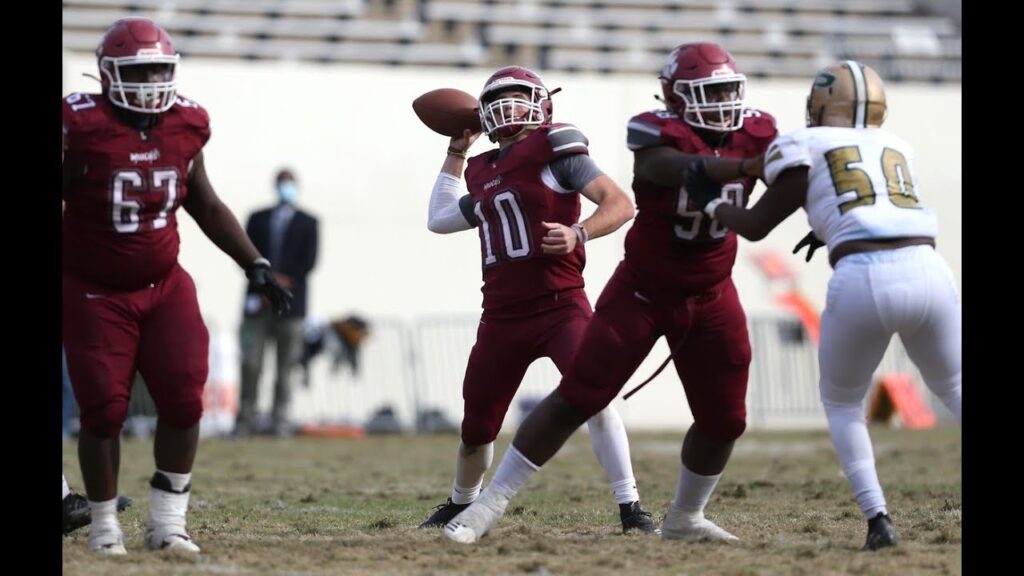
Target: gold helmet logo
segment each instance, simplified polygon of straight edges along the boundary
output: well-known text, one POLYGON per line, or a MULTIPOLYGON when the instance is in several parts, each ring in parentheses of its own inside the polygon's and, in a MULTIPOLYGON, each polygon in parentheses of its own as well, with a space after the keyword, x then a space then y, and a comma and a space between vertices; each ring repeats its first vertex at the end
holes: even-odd
POLYGON ((807 100, 807 127, 826 126, 864 128, 868 127, 875 128, 880 127, 885 120, 887 111, 885 94, 882 80, 873 69, 858 62, 848 60, 825 68, 817 73, 807 100))

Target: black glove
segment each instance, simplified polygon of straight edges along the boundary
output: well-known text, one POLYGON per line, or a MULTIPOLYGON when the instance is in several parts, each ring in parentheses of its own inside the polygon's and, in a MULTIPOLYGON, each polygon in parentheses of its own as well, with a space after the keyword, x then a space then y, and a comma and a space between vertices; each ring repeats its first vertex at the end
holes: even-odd
POLYGON ((700 210, 704 211, 706 206, 713 200, 721 197, 722 185, 709 177, 705 160, 698 160, 688 164, 683 171, 683 184, 689 197, 700 210))
POLYGON ((813 231, 811 231, 802 239, 798 243, 794 248, 792 252, 793 254, 797 254, 803 247, 807 246, 808 249, 805 260, 809 263, 815 251, 819 248, 825 245, 825 243, 818 239, 815 235, 813 231))
POLYGON ((245 270, 247 277, 254 288, 268 299, 275 314, 281 316, 291 308, 292 293, 279 284, 274 275, 269 261, 264 258, 259 258, 251 263, 245 270))

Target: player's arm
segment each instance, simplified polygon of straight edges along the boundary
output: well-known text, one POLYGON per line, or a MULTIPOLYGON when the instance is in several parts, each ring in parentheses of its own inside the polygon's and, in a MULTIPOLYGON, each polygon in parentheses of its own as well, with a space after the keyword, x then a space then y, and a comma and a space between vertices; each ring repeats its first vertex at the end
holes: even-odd
POLYGON ((84 173, 84 169, 81 163, 77 162, 73 159, 65 163, 67 148, 67 134, 62 129, 62 187, 61 191, 62 197, 62 207, 63 205, 63 197, 70 184, 77 178, 81 177, 84 173))
POLYGON ((749 209, 738 207, 710 191, 705 193, 693 191, 705 187, 711 188, 718 183, 706 184, 696 182, 693 176, 687 176, 687 189, 691 194, 691 198, 699 197, 698 203, 703 204, 704 211, 723 225, 749 240, 754 241, 761 240, 784 220, 803 206, 806 201, 809 167, 805 166, 795 166, 781 172, 754 206, 749 209))
MULTIPOLYGON (((69 143, 69 136, 78 130, 81 118, 78 112, 82 110, 86 110, 95 106, 95 102, 87 95, 75 93, 65 98, 62 105, 62 182, 61 195, 62 199, 75 180, 85 175, 86 167, 79 157, 73 154, 68 159, 69 143)), ((87 115, 86 111, 81 113, 87 115)), ((62 201, 62 212, 64 206, 62 201)))
POLYGON ((629 196, 606 174, 602 174, 594 179, 580 190, 580 194, 597 204, 597 208, 592 215, 579 223, 583 230, 583 235, 587 240, 598 238, 614 232, 627 222, 634 217, 635 211, 633 203, 629 196))
MULTIPOLYGON (((672 147, 663 145, 639 149, 634 152, 634 175, 659 185, 674 188, 678 188, 683 185, 683 172, 692 162, 705 157, 684 153, 672 147)), ((752 159, 717 158, 707 164, 708 175, 717 182, 723 183, 747 177, 760 177, 760 164, 752 159)))
POLYGON ((597 208, 591 216, 569 227, 559 223, 541 223, 548 229, 542 241, 543 252, 551 254, 567 254, 573 251, 576 245, 612 233, 633 217, 634 209, 632 200, 612 179, 601 171, 588 154, 575 154, 555 159, 548 167, 553 180, 547 182, 556 192, 561 194, 577 192, 597 204, 597 208))
POLYGON ((206 172, 203 152, 199 152, 194 158, 188 180, 189 193, 184 203, 184 209, 191 215, 205 235, 221 250, 233 259, 240 267, 245 268, 261 256, 234 215, 216 194, 206 172))
POLYGON ((462 137, 451 138, 442 168, 434 184, 430 197, 428 213, 428 229, 433 233, 446 234, 472 229, 478 224, 473 211, 471 197, 467 194, 461 194, 462 183, 461 178, 466 157, 466 152, 479 135, 466 130, 462 137))
POLYGON ((183 205, 187 212, 191 215, 205 235, 221 250, 233 259, 242 268, 246 271, 246 275, 254 287, 268 298, 275 312, 281 314, 289 309, 292 294, 281 286, 274 277, 270 262, 261 256, 232 212, 219 198, 213 189, 206 172, 203 154, 201 150, 193 159, 188 181, 189 193, 183 205))
MULTIPOLYGON (((684 170, 701 156, 685 153, 665 143, 662 138, 662 126, 659 122, 647 120, 643 118, 634 118, 627 125, 627 147, 634 152, 634 175, 644 180, 669 188, 678 189, 682 184, 684 170)), ((740 159, 721 159, 720 163, 713 168, 709 168, 709 174, 716 180, 723 183, 743 177, 759 175, 759 169, 753 166, 747 166, 748 161, 740 159)))

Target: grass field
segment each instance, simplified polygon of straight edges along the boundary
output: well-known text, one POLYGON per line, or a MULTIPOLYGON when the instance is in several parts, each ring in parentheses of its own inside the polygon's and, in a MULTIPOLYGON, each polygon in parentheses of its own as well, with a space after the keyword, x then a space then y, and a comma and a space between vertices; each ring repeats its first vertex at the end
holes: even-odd
MULTIPOLYGON (((731 462, 706 511, 709 517, 741 538, 740 545, 677 543, 640 535, 621 536, 617 510, 585 436, 580 434, 525 488, 499 526, 478 545, 466 546, 448 542, 439 532, 415 528, 450 491, 456 436, 378 437, 356 440, 204 440, 196 463, 189 520, 190 534, 204 551, 197 560, 144 551, 141 542, 152 462, 150 442, 126 441, 122 451, 121 491, 137 501, 121 518, 129 555, 118 559, 96 558, 86 550, 87 528, 63 540, 63 574, 100 575, 285 574, 565 574, 696 575, 961 574, 961 430, 954 426, 924 432, 872 429, 880 475, 901 544, 874 554, 859 552, 867 529, 838 466, 826 432, 749 432, 738 443, 731 462)), ((682 434, 632 434, 634 466, 644 504, 659 522, 674 494, 682 434)), ((64 445, 64 469, 73 488, 82 488, 74 443, 64 445)), ((510 438, 501 437, 495 455, 495 468, 510 438)))

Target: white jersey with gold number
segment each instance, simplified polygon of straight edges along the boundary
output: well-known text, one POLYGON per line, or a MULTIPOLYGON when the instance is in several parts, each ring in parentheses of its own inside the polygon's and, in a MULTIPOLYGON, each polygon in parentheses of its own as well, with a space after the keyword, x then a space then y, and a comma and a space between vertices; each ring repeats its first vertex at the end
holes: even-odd
POLYGON ((814 127, 798 130, 778 137, 765 153, 765 177, 770 186, 784 169, 800 166, 809 166, 809 184, 805 207, 810 225, 817 237, 825 241, 830 251, 840 244, 850 240, 937 236, 937 221, 933 212, 921 206, 912 168, 913 150, 903 139, 880 129, 862 129, 831 127, 814 127))

